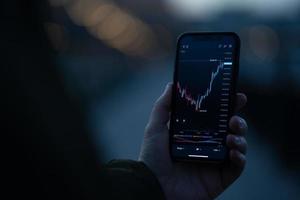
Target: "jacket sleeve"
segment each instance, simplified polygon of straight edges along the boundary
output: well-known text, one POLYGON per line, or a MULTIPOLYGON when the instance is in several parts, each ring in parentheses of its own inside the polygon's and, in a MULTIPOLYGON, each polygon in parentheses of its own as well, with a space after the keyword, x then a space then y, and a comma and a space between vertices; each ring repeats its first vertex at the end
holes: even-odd
POLYGON ((163 192, 161 188, 160 184, 152 172, 143 162, 139 162, 130 160, 112 160, 106 165, 104 167, 105 178, 108 179, 106 187, 107 187, 105 195, 107 196, 107 199, 133 199, 131 200, 139 199, 160 200, 165 199, 163 192))

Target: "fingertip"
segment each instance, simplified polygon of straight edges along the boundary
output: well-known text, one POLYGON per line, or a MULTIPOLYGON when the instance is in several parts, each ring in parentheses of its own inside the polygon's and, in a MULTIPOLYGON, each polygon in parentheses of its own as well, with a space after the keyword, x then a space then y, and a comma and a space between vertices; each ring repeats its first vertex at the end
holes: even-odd
POLYGON ((147 129, 151 129, 161 127, 165 128, 167 123, 169 120, 169 115, 171 104, 171 98, 172 84, 170 81, 165 87, 165 89, 161 96, 158 98, 154 104, 150 117, 150 122, 148 126, 149 127, 151 127, 147 129))
POLYGON ((172 82, 168 82, 166 86, 165 91, 168 91, 172 89, 173 83, 172 82))
POLYGON ((170 100, 171 98, 172 91, 171 93, 173 84, 172 82, 168 82, 162 95, 160 98, 166 98, 168 102, 170 100))
POLYGON ((246 159, 245 155, 240 152, 236 150, 231 150, 230 153, 230 160, 237 166, 242 169, 243 169, 246 163, 246 159))
POLYGON ((168 82, 166 86, 167 87, 171 87, 173 84, 173 82, 168 82))
POLYGON ((244 135, 247 132, 248 128, 246 121, 242 118, 238 116, 235 116, 231 117, 231 118, 229 122, 229 126, 231 130, 232 130, 234 134, 240 135, 244 135))
POLYGON ((155 104, 157 104, 154 106, 165 106, 169 104, 170 104, 171 97, 172 85, 173 85, 172 82, 168 82, 166 85, 164 90, 160 97, 156 100, 155 104))
POLYGON ((246 104, 248 100, 246 94, 242 93, 237 93, 237 97, 239 100, 245 104, 246 104))
POLYGON ((226 139, 226 143, 227 145, 230 149, 234 149, 244 154, 248 153, 247 152, 247 145, 248 147, 246 139, 244 137, 231 134, 229 134, 226 139))

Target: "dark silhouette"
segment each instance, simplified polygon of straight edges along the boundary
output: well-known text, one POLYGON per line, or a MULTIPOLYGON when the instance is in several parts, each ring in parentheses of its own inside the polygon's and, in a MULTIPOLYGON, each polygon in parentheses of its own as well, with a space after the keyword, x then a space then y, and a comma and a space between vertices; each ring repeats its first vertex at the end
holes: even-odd
POLYGON ((156 191, 142 186, 134 187, 140 181, 130 177, 130 162, 125 162, 126 166, 122 170, 114 169, 115 165, 106 166, 105 170, 99 170, 100 164, 96 157, 83 123, 83 117, 79 105, 69 98, 64 89, 61 78, 53 61, 54 53, 44 31, 44 23, 47 19, 49 11, 44 0, 28 1, 7 0, 0 3, 2 9, 1 26, 1 84, 3 88, 1 96, 1 112, 4 120, 1 133, 9 137, 8 148, 5 153, 8 160, 4 163, 9 169, 7 184, 12 191, 8 194, 12 197, 27 197, 31 199, 100 199, 108 194, 115 198, 139 198, 142 193, 148 194, 145 199, 159 196, 156 191), (127 185, 126 190, 115 192, 120 184, 127 185), (135 190, 141 189, 133 193, 130 187, 130 183, 135 190), (98 173, 106 170, 109 169, 109 173, 98 173), (127 177, 127 180, 120 180, 119 177, 127 177))

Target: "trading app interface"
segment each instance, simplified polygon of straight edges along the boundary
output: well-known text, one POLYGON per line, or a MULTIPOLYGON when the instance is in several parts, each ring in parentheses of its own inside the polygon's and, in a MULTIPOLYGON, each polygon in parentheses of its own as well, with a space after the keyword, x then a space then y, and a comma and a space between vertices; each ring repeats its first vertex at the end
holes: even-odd
POLYGON ((207 36, 205 37, 194 35, 186 35, 181 38, 178 44, 177 61, 177 68, 175 76, 175 103, 172 118, 171 136, 172 140, 172 154, 176 157, 186 158, 191 157, 205 159, 224 159, 226 152, 225 139, 228 128, 230 97, 230 93, 232 81, 232 73, 235 60, 234 59, 237 46, 234 36, 223 36, 216 39, 207 36))

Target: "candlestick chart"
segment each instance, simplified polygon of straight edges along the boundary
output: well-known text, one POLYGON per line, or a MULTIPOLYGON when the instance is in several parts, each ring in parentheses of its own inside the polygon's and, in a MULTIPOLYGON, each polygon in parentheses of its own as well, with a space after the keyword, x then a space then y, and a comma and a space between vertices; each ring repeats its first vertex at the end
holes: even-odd
POLYGON ((205 110, 202 110, 202 104, 205 100, 210 94, 213 88, 213 85, 214 81, 223 68, 224 64, 221 61, 217 67, 216 71, 213 71, 210 76, 210 80, 205 91, 201 92, 203 93, 199 92, 198 94, 194 94, 194 95, 189 91, 188 86, 183 87, 180 83, 181 82, 177 82, 176 87, 178 93, 181 99, 185 101, 191 106, 193 107, 195 111, 199 112, 203 112, 205 110))

